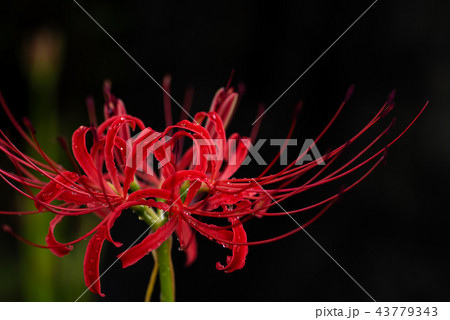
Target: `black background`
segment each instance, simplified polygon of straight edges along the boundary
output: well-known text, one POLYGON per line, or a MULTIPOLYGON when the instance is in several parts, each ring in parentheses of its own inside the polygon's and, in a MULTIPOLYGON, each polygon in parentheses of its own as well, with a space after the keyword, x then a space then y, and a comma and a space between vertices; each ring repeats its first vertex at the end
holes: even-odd
MULTIPOLYGON (((364 182, 349 193, 307 231, 378 301, 445 301, 449 299, 450 268, 448 227, 449 131, 450 66, 449 62, 450 26, 448 1, 386 1, 380 0, 273 107, 264 118, 260 138, 282 138, 286 135, 293 108, 300 98, 306 103, 293 137, 303 140, 317 135, 340 104, 348 87, 355 83, 355 93, 342 115, 319 147, 323 151, 343 143, 366 123, 382 104, 392 89, 397 89, 395 117, 399 120, 390 137, 401 131, 429 99, 430 106, 412 129, 390 150, 387 165, 379 168, 364 182)), ((368 1, 192 2, 158 1, 119 2, 105 1, 79 1, 82 6, 159 82, 167 72, 173 76, 172 94, 178 100, 182 100, 185 88, 191 84, 195 89, 193 111, 206 110, 216 90, 225 85, 232 69, 236 70, 233 84, 245 83, 246 91, 229 131, 249 135, 259 102, 270 105, 372 2, 368 1)), ((27 83, 21 65, 22 40, 43 26, 56 29, 64 34, 65 52, 58 94, 59 115, 64 134, 68 136, 77 127, 88 122, 84 99, 89 94, 93 94, 98 106, 102 105, 102 82, 107 78, 112 80, 114 93, 125 101, 129 113, 141 117, 146 124, 160 131, 163 127, 162 90, 72 1, 20 1, 0 4, 0 89, 18 117, 25 114, 28 101, 27 83)), ((227 275, 214 269, 216 261, 224 261, 227 251, 204 238, 199 239, 199 258, 190 268, 183 268, 184 255, 174 250, 178 301, 370 301, 369 297, 303 232, 284 240, 250 248, 245 269, 227 275)), ((149 257, 125 271, 117 263, 101 279, 106 301, 142 301, 151 267, 149 257)), ((282 233, 297 226, 287 217, 252 222, 248 226, 249 237, 255 240, 282 233)), ((312 202, 339 189, 339 184, 288 200, 283 206, 292 209, 312 202)), ((113 231, 117 237, 131 240, 143 227, 130 216, 121 219, 113 231)), ((21 263, 13 253, 18 244, 6 234, 0 234, 0 252, 12 265, 21 263)), ((120 251, 108 245, 102 259, 103 271, 120 251)), ((242 168, 239 176, 252 176, 261 171, 260 167, 242 168)), ((355 148, 368 143, 383 126, 377 126, 355 148)), ((2 184, 3 201, 7 203, 12 192, 2 184)), ((269 148, 264 154, 269 158, 277 152, 269 148)), ((348 184, 360 175, 356 174, 344 182, 348 184)), ((10 127, 3 117, 2 127, 10 127)), ((20 296, 4 298, 21 300, 20 296)), ((81 294, 74 291, 74 300, 81 294)), ((180 111, 174 106, 175 116, 180 111)))

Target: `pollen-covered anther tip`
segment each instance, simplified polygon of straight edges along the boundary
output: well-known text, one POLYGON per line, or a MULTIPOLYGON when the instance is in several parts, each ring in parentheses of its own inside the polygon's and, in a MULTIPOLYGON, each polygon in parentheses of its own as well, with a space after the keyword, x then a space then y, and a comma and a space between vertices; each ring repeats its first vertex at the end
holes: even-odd
POLYGON ((386 165, 387 163, 388 149, 387 145, 384 149, 383 155, 382 157, 382 161, 383 165, 386 165))
POLYGON ((229 79, 228 79, 226 87, 224 93, 228 93, 228 92, 233 90, 232 86, 231 88, 231 83, 233 79, 235 71, 235 69, 232 69, 230 73, 229 79))
POLYGON ((395 105, 395 102, 392 102, 388 105, 387 105, 380 115, 380 119, 384 118, 384 117, 392 111, 395 105))
POLYGON ((2 231, 7 233, 11 233, 13 232, 11 227, 9 226, 10 225, 4 224, 2 226, 2 231))
POLYGON ((396 90, 394 90, 396 89, 392 90, 388 96, 387 101, 386 99, 386 104, 389 105, 392 103, 394 98, 395 98, 396 90))
POLYGON ((36 131, 31 122, 27 117, 23 117, 23 121, 26 127, 30 130, 32 134, 36 134, 36 131))
POLYGON ((95 110, 95 104, 94 99, 91 95, 86 98, 86 102, 88 113, 90 123, 94 125, 95 127, 97 126, 97 122, 95 110))
POLYGON ((107 80, 104 81, 103 87, 103 91, 105 103, 109 103, 111 100, 111 81, 107 79, 107 80))
POLYGON ((64 150, 67 148, 67 143, 65 138, 61 136, 58 136, 57 139, 57 141, 64 150))
POLYGON ((355 86, 353 83, 348 89, 346 93, 344 101, 347 102, 349 100, 353 93, 355 88, 355 86))
POLYGON ((172 78, 170 74, 165 74, 167 75, 164 75, 162 82, 163 86, 166 88, 170 87, 172 78))
POLYGON ((301 99, 296 105, 296 106, 294 110, 294 115, 293 113, 294 118, 297 118, 301 110, 303 105, 303 101, 301 99))

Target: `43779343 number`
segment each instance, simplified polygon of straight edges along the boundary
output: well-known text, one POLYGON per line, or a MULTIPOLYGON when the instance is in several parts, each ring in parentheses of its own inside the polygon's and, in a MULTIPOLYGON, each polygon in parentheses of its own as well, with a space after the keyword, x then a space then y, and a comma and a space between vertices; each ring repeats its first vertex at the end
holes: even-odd
POLYGON ((406 316, 410 317, 414 316, 418 317, 422 316, 431 317, 437 317, 438 313, 437 307, 428 307, 424 308, 420 307, 378 307, 375 312, 380 316, 384 317, 393 316, 406 316))

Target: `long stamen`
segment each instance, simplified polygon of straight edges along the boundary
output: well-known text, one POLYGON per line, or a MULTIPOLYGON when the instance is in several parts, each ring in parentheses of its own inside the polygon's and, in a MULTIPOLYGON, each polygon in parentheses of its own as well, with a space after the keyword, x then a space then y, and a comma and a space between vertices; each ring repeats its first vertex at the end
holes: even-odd
POLYGON ((162 82, 162 88, 163 86, 165 92, 163 94, 164 110, 166 127, 171 126, 173 123, 172 113, 170 93, 171 81, 171 76, 169 75, 165 75, 162 82))

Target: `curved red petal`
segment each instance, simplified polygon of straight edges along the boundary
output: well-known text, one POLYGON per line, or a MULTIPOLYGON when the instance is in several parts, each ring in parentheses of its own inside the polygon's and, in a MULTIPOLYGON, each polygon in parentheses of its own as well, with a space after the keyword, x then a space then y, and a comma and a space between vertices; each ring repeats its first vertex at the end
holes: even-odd
POLYGON ((106 227, 102 225, 90 240, 87 246, 84 261, 84 273, 85 283, 89 290, 94 293, 98 294, 104 298, 104 294, 101 291, 100 277, 99 270, 99 266, 101 250, 104 242, 106 238, 106 227))
POLYGON ((63 216, 59 215, 55 215, 55 217, 50 221, 49 228, 49 232, 46 238, 46 242, 49 247, 50 251, 57 256, 62 257, 68 254, 73 248, 73 246, 65 246, 61 243, 56 240, 54 236, 54 230, 57 224, 62 220, 63 216))
POLYGON ((134 264, 141 259, 146 255, 152 251, 156 249, 166 240, 171 236, 177 226, 178 220, 175 216, 167 222, 153 233, 149 234, 142 242, 128 249, 122 253, 117 256, 122 262, 123 268, 125 268, 134 264))
MULTIPOLYGON (((188 130, 194 132, 201 141, 200 147, 200 152, 198 156, 203 155, 200 159, 200 164, 204 163, 204 161, 201 161, 206 159, 205 155, 209 155, 213 157, 217 155, 216 147, 208 131, 203 127, 196 123, 192 123, 186 120, 183 120, 177 124, 166 128, 163 134, 165 135, 172 130, 176 128, 184 130, 188 130)), ((220 165, 218 165, 219 160, 209 160, 208 163, 210 168, 210 172, 214 175, 220 165)), ((194 140, 195 144, 199 141, 194 140)), ((199 171, 198 167, 196 170, 199 171)))
POLYGON ((86 142, 86 134, 90 129, 86 127, 82 126, 75 131, 72 136, 72 148, 75 159, 86 174, 90 179, 100 185, 99 176, 99 169, 95 165, 92 157, 89 153, 87 149, 86 142))
POLYGON ((230 178, 240 167, 243 162, 247 156, 248 152, 247 144, 243 142, 245 138, 241 139, 238 134, 233 134, 228 141, 228 150, 230 150, 230 153, 227 164, 218 180, 224 180, 230 178))
POLYGON ((203 182, 207 182, 205 180, 206 176, 202 173, 194 170, 182 170, 177 172, 164 181, 164 182, 161 187, 161 189, 168 190, 172 190, 176 187, 178 186, 185 181, 189 181, 198 180, 203 182))
MULTIPOLYGON (((248 253, 248 246, 244 245, 233 245, 232 252, 232 256, 227 256, 227 265, 224 266, 219 262, 216 263, 216 267, 218 270, 222 270, 228 273, 233 271, 238 270, 243 268, 245 264, 245 260, 248 253)), ((229 218, 230 222, 232 223, 233 237, 233 242, 243 243, 247 243, 247 236, 242 223, 240 222, 238 218, 229 218)))
POLYGON ((36 196, 37 201, 35 201, 35 205, 38 210, 44 209, 42 203, 49 203, 56 199, 58 199, 61 194, 65 191, 64 186, 67 181, 74 183, 79 180, 79 175, 73 172, 66 171, 61 174, 57 176, 46 185, 36 196))
POLYGON ((116 120, 121 119, 125 119, 133 121, 139 128, 139 129, 144 130, 145 126, 143 122, 138 118, 128 115, 117 115, 119 116, 114 116, 106 120, 98 126, 97 131, 98 136, 101 136, 105 133, 103 132, 109 128, 116 120))
POLYGON ((220 88, 216 93, 213 99, 210 109, 211 112, 216 112, 222 119, 225 128, 227 127, 234 113, 235 108, 237 104, 238 97, 237 93, 230 90, 226 92, 224 88, 220 88))
POLYGON ((191 182, 184 201, 184 205, 187 206, 189 205, 197 194, 197 193, 200 189, 202 185, 202 182, 196 180, 192 182, 191 182))
POLYGON ((147 188, 135 191, 129 195, 128 199, 129 201, 142 199, 143 198, 161 198, 165 200, 170 200, 172 195, 171 191, 161 189, 153 188, 147 188))
POLYGON ((225 242, 230 242, 233 238, 233 232, 222 228, 215 225, 203 223, 191 216, 191 215, 186 214, 182 215, 192 228, 196 230, 201 234, 211 240, 214 240, 226 246, 225 242))
POLYGON ((150 128, 145 128, 139 133, 137 137, 126 141, 127 146, 128 154, 126 154, 126 163, 124 171, 124 175, 123 190, 124 193, 128 192, 131 182, 135 179, 135 175, 138 170, 146 173, 153 178, 156 178, 152 167, 147 165, 147 158, 148 146, 151 145, 156 136, 159 136, 159 133, 154 130, 150 128))
POLYGON ((122 187, 119 180, 118 173, 115 163, 114 158, 114 148, 116 144, 116 137, 118 133, 122 126, 128 123, 133 126, 136 124, 131 120, 126 119, 125 117, 121 117, 114 122, 108 130, 105 142, 104 153, 105 165, 108 172, 115 188, 118 193, 122 195, 122 187))
POLYGON ((196 239, 195 234, 192 229, 187 222, 181 219, 177 226, 175 231, 177 236, 180 243, 180 249, 184 251, 186 255, 186 261, 184 265, 189 266, 196 260, 198 251, 197 250, 197 243, 196 239))

